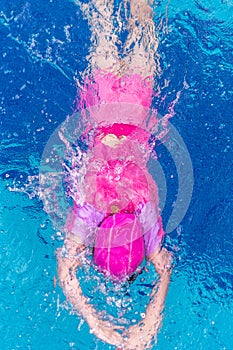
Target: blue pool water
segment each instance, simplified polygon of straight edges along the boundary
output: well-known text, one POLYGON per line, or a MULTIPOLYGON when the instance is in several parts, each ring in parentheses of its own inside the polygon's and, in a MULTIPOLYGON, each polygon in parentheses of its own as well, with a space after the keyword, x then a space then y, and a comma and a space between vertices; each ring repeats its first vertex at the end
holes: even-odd
MULTIPOLYGON (((0 330, 0 349, 7 350, 20 349, 53 350, 111 349, 112 347, 96 339, 79 317, 72 315, 67 307, 61 290, 55 283, 56 268, 55 249, 62 245, 62 239, 53 227, 48 216, 43 210, 43 205, 35 194, 38 184, 37 178, 42 152, 51 134, 72 110, 76 92, 75 77, 81 81, 81 72, 87 67, 86 57, 90 43, 90 32, 78 6, 72 1, 13 1, 1 0, 0 17, 0 114, 1 151, 0 156, 0 330)), ((194 171, 194 190, 190 206, 179 228, 168 234, 166 244, 175 252, 176 262, 166 304, 164 322, 155 349, 184 350, 231 350, 233 346, 233 246, 232 242, 233 226, 232 171, 233 155, 232 151, 233 63, 232 53, 233 43, 233 1, 182 1, 156 1, 155 21, 163 20, 163 25, 159 30, 161 63, 163 71, 160 83, 166 79, 170 80, 169 87, 162 87, 161 97, 166 96, 164 104, 155 99, 153 103, 162 115, 166 111, 176 92, 181 89, 185 79, 185 87, 175 108, 176 112, 172 122, 182 137, 189 151, 194 171)), ((85 291, 95 305, 100 305, 108 311, 121 312, 123 317, 136 320, 144 311, 150 289, 151 277, 145 272, 127 289, 126 285, 120 289, 104 282, 90 265, 81 275, 81 283, 85 284, 85 291)), ((160 144, 157 151, 167 179, 177 179, 172 161, 160 144)), ((168 182, 168 197, 162 214, 164 222, 168 222, 175 196, 173 181, 168 182)))

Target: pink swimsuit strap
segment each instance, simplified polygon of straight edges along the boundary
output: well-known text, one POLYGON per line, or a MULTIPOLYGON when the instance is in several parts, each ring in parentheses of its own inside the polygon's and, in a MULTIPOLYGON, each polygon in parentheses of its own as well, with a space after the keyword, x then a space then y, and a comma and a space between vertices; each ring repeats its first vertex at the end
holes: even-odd
MULTIPOLYGON (((112 134, 119 138, 123 136, 127 137, 128 140, 131 141, 143 144, 146 147, 148 147, 148 141, 151 135, 149 132, 137 126, 130 124, 118 123, 108 124, 104 123, 102 126, 101 124, 96 128, 95 143, 99 143, 106 135, 111 134, 112 134)), ((83 138, 87 137, 91 129, 88 127, 89 128, 85 129, 82 135, 83 138)))
POLYGON ((113 123, 115 124, 105 126, 101 126, 98 128, 99 134, 107 135, 108 134, 113 134, 117 136, 118 137, 124 136, 128 136, 130 135, 138 129, 137 126, 133 125, 126 124, 120 123, 113 123))
POLYGON ((96 142, 101 141, 106 135, 111 134, 115 135, 117 138, 126 137, 128 141, 136 142, 137 144, 141 144, 148 149, 148 141, 150 137, 150 133, 147 131, 137 126, 131 124, 117 123, 113 123, 115 124, 105 125, 100 125, 98 128, 96 136, 96 142))

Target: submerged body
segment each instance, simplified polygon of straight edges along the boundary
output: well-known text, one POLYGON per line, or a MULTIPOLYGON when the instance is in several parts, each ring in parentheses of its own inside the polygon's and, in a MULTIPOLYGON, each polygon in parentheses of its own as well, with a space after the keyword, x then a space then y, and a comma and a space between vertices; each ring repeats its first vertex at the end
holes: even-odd
POLYGON ((149 141, 150 135, 143 126, 152 98, 155 63, 154 59, 157 42, 152 36, 151 48, 145 46, 147 38, 140 45, 140 31, 150 36, 153 29, 152 10, 146 1, 131 1, 131 29, 128 45, 135 39, 134 48, 122 64, 117 58, 117 46, 111 41, 112 51, 106 59, 106 39, 112 30, 112 20, 113 1, 93 0, 97 10, 89 19, 94 36, 98 37, 98 44, 90 59, 92 70, 92 76, 85 79, 83 88, 79 95, 78 107, 82 110, 86 109, 96 125, 94 140, 90 150, 90 156, 84 179, 85 199, 74 201, 66 222, 65 254, 57 253, 59 279, 65 295, 76 311, 82 315, 97 336, 108 343, 128 349, 145 349, 156 335, 161 324, 161 313, 163 309, 171 272, 171 256, 161 245, 164 234, 161 217, 159 213, 157 187, 147 168, 147 164, 151 151, 149 141), (101 271, 115 279, 127 278, 134 273, 145 257, 152 262, 161 279, 153 290, 143 322, 122 330, 122 327, 114 326, 109 321, 103 321, 96 310, 89 304, 83 294, 76 276, 76 269, 81 263, 79 255, 88 246, 93 246, 93 260, 101 271), (95 24, 105 27, 103 31, 98 31, 99 26, 95 24), (136 28, 136 20, 141 24, 136 28), (128 64, 128 70, 124 69, 128 64), (136 32, 139 37, 135 38, 136 32))

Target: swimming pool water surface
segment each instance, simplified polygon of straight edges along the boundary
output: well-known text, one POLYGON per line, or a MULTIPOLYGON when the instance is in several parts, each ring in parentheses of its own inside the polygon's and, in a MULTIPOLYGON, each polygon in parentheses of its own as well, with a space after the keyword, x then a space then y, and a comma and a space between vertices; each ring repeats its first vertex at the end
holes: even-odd
MULTIPOLYGON (((53 132, 72 110, 76 92, 75 78, 82 82, 81 72, 87 67, 86 55, 90 46, 90 31, 78 5, 71 1, 54 0, 37 2, 33 0, 12 2, 2 0, 0 12, 0 133, 1 137, 0 170, 0 281, 0 349, 64 350, 113 349, 91 335, 85 322, 71 313, 56 279, 56 248, 62 245, 62 235, 54 229, 48 216, 43 210, 43 205, 37 196, 40 159, 46 143, 53 132)), ((185 85, 175 109, 176 113, 171 121, 182 137, 189 151, 194 171, 194 189, 190 206, 180 226, 167 235, 165 243, 175 254, 175 265, 167 298, 163 326, 158 336, 158 342, 154 349, 185 350, 231 350, 233 346, 233 279, 232 268, 233 262, 232 225, 233 221, 232 126, 233 89, 232 84, 233 61, 232 57, 233 1, 182 1, 155 1, 155 22, 164 21, 159 30, 159 51, 161 58, 162 76, 156 79, 162 90, 159 98, 154 97, 153 106, 163 115, 179 90, 185 85), (170 81, 168 86, 164 85, 164 80, 170 81)), ((122 318, 137 320, 144 311, 154 277, 144 271, 131 286, 117 287, 105 281, 90 265, 85 267, 80 277, 86 293, 93 303, 108 311, 122 314, 122 318)), ((164 222, 168 222, 175 201, 178 180, 173 161, 161 143, 155 150, 167 180, 167 199, 162 214, 164 222)))

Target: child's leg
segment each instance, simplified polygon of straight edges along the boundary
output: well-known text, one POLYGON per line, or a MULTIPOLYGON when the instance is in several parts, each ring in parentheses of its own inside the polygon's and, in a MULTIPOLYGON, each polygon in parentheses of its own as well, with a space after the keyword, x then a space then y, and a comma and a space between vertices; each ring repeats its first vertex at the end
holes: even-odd
POLYGON ((153 1, 145 0, 130 0, 130 16, 128 21, 129 23, 129 33, 125 47, 125 55, 126 53, 125 63, 127 64, 129 72, 136 74, 139 74, 145 77, 149 76, 153 76, 159 72, 159 63, 157 51, 158 45, 158 41, 157 36, 155 31, 155 27, 153 19, 154 13, 152 7, 153 1))
POLYGON ((92 3, 94 6, 90 10, 90 5, 84 9, 84 13, 86 13, 88 20, 92 33, 91 37, 92 45, 88 59, 91 69, 95 67, 101 69, 115 72, 119 63, 118 51, 116 45, 117 37, 114 31, 114 27, 112 22, 112 18, 114 1, 112 0, 93 0, 92 3))

